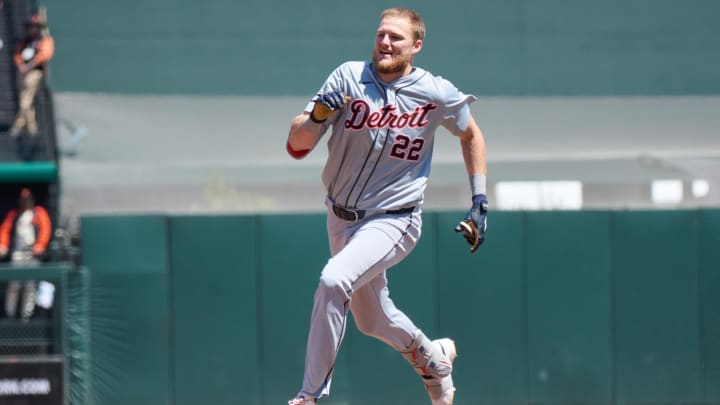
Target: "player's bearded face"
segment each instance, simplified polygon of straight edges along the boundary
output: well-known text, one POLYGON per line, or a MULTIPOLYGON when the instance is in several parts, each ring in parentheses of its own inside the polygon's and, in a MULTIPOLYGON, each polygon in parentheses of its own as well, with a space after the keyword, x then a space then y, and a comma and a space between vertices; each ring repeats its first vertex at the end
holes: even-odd
POLYGON ((411 65, 414 54, 418 52, 422 42, 418 43, 414 40, 411 29, 409 20, 404 18, 389 17, 382 20, 378 29, 372 58, 376 71, 381 74, 396 74, 409 73, 409 69, 411 65))

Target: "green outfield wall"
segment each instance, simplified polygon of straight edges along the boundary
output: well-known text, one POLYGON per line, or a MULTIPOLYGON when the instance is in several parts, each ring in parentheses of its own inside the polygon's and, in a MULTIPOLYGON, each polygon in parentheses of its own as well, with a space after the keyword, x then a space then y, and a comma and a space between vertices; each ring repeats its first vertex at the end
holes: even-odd
POLYGON ((217 0, 202 2, 183 0, 123 1, 103 0, 67 0, 47 2, 49 27, 56 41, 56 53, 52 66, 51 80, 55 91, 120 93, 271 95, 311 95, 335 66, 346 60, 367 60, 370 56, 379 14, 385 7, 400 6, 415 8, 425 17, 429 33, 416 63, 451 80, 461 89, 481 95, 639 95, 720 94, 720 53, 718 49, 720 2, 713 0, 449 0, 440 2, 400 1, 348 2, 315 2, 284 0, 256 1, 217 0))
MULTIPOLYGON (((430 336, 452 336, 460 350, 455 370, 458 404, 720 405, 720 210, 661 211, 495 212, 490 215, 487 243, 471 256, 463 239, 451 231, 463 212, 431 212, 424 214, 424 234, 417 248, 405 261, 388 272, 393 300, 430 336)), ((314 289, 328 254, 324 217, 318 213, 301 215, 135 216, 87 216, 82 218, 82 257, 89 279, 90 343, 87 402, 91 404, 277 404, 287 400, 301 384, 306 334, 314 289)), ((398 353, 350 327, 337 362, 332 397, 323 404, 428 404, 420 381, 398 353)))

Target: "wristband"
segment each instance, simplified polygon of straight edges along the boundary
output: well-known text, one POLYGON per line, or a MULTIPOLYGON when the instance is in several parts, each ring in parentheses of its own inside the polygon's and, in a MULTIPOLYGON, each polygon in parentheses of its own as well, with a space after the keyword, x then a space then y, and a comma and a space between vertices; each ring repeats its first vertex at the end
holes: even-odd
POLYGON ((289 140, 286 144, 286 149, 289 154, 294 158, 297 159, 301 159, 305 157, 312 150, 310 149, 296 150, 290 145, 289 140))
POLYGON ((469 176, 471 192, 473 196, 480 194, 487 195, 486 188, 486 176, 480 173, 476 173, 469 176))

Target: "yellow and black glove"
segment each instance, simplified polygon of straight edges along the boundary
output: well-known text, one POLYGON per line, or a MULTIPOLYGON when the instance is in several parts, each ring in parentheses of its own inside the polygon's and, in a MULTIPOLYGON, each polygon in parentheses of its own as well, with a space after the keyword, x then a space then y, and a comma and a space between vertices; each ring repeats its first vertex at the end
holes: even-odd
POLYGON ((320 124, 324 123, 328 118, 343 108, 343 106, 352 99, 340 91, 333 91, 323 94, 317 94, 311 101, 316 102, 310 114, 310 119, 314 122, 320 124))

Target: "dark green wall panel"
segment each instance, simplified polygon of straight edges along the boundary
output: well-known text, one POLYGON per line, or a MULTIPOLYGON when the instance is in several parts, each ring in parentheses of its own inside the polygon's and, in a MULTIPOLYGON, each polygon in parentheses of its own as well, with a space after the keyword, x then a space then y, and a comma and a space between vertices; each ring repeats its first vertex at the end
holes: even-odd
POLYGON ((170 218, 170 256, 172 267, 171 287, 173 339, 172 349, 175 401, 177 405, 207 403, 217 405, 238 403, 238 392, 243 393, 243 402, 249 404, 260 403, 260 374, 261 366, 259 344, 258 296, 256 218, 248 216, 194 216, 170 218))
POLYGON ((93 216, 83 217, 81 221, 81 231, 84 236, 81 247, 83 262, 95 272, 119 272, 123 273, 132 272, 151 273, 156 272, 165 273, 167 269, 167 220, 164 216, 150 215, 140 215, 138 216, 93 216))
POLYGON ((532 404, 593 404, 604 405, 612 402, 612 386, 611 281, 610 222, 608 212, 532 212, 527 214, 525 234, 526 246, 525 257, 527 278, 529 398, 532 404))
POLYGON ((454 378, 457 388, 457 403, 511 405, 527 403, 526 311, 524 298, 523 249, 523 214, 513 212, 491 212, 488 219, 487 241, 473 254, 469 254, 469 246, 463 237, 453 231, 460 218, 464 218, 466 212, 443 212, 437 214, 437 278, 439 297, 438 315, 441 333, 451 336, 456 342, 459 356, 456 362, 454 378))
MULTIPOLYGON (((330 256, 324 215, 271 215, 259 217, 259 257, 261 269, 260 307, 261 329, 263 338, 262 349, 263 367, 261 377, 264 382, 262 392, 266 403, 284 403, 299 391, 302 384, 306 345, 313 299, 321 271, 330 256)), ((347 391, 346 380, 348 375, 345 357, 341 349, 333 381, 333 400, 342 399, 340 394, 347 391)))
POLYGON ((699 222, 697 212, 679 211, 618 212, 613 214, 612 246, 614 278, 615 374, 617 404, 638 404, 675 403, 692 404, 701 402, 699 385, 700 375, 698 265, 699 222))
POLYGON ((708 210, 701 213, 702 222, 701 237, 701 289, 700 293, 702 304, 703 357, 703 366, 704 374, 703 383, 705 398, 705 403, 720 404, 720 210, 708 210))
MULTIPOLYGON (((405 404, 409 405, 427 402, 428 398, 421 379, 399 353, 379 340, 360 333, 353 323, 347 334, 345 353, 349 366, 348 394, 354 403, 372 403, 377 401, 378 391, 383 393, 383 401, 400 405, 405 404)), ((422 234, 420 240, 412 252, 400 263, 387 271, 389 293, 396 307, 402 311, 431 339, 439 338, 437 327, 438 307, 438 299, 434 268, 436 239, 433 231, 435 227, 435 216, 427 213, 423 218, 422 234)))
POLYGON ((98 404, 119 405, 131 403, 141 405, 170 404, 172 395, 170 374, 171 366, 168 347, 170 342, 169 333, 167 222, 164 216, 121 216, 84 217, 81 222, 83 239, 82 254, 84 264, 89 267, 91 274, 91 356, 93 397, 98 404))
POLYGON ((94 403, 106 405, 148 405, 171 404, 171 370, 169 354, 169 346, 167 276, 158 272, 152 273, 104 273, 96 266, 92 268, 90 305, 92 386, 94 403))

